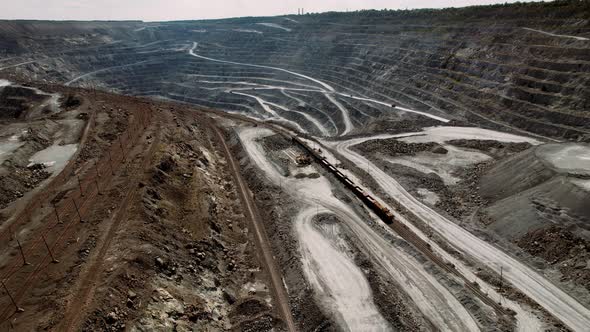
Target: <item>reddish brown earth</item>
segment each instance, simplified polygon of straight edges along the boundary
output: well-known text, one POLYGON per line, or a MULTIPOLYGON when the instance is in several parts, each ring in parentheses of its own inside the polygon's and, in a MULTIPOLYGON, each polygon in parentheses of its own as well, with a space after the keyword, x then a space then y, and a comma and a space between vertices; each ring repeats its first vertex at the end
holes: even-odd
POLYGON ((76 331, 121 330, 134 326, 145 330, 222 329, 256 330, 283 329, 283 312, 274 308, 276 292, 269 289, 267 268, 261 264, 254 236, 249 230, 251 223, 244 215, 236 186, 210 117, 187 107, 91 91, 43 86, 78 96, 83 103, 76 106, 89 111, 88 126, 81 138, 81 147, 61 175, 27 201, 25 197, 14 204, 23 207, 38 206, 13 224, 13 230, 27 229, 19 238, 29 265, 24 265, 14 239, 8 239, 0 267, 0 272, 10 293, 23 312, 17 312, 6 292, 1 292, 2 309, 0 323, 3 329, 76 331), (62 223, 58 223, 50 202, 55 203, 62 223), (51 249, 50 255, 43 238, 51 249), (52 255, 58 262, 52 263, 52 255))

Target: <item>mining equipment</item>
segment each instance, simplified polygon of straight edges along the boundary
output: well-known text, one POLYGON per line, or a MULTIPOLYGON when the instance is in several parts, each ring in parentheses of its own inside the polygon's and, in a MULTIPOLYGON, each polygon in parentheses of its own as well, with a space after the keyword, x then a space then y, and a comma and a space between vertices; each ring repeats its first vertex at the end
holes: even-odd
POLYGON ((296 157, 296 162, 297 166, 302 167, 307 166, 311 164, 311 159, 309 155, 305 154, 301 154, 296 157))
POLYGON ((371 210, 384 222, 387 224, 392 224, 395 220, 393 213, 352 181, 351 179, 344 174, 328 161, 324 156, 320 155, 317 151, 310 147, 301 139, 299 137, 293 136, 292 141, 310 153, 306 155, 310 163, 312 157, 329 172, 333 174, 337 179, 347 187, 371 210))

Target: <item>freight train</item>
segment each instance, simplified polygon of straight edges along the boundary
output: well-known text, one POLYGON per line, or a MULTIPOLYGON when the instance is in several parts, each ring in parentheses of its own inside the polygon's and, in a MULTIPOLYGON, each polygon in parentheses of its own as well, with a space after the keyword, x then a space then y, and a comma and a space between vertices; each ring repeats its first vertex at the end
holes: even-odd
POLYGON ((326 158, 317 151, 311 148, 300 138, 294 135, 291 140, 310 154, 314 159, 354 193, 359 199, 387 224, 392 224, 395 219, 391 211, 385 207, 358 186, 332 164, 328 162, 326 158))

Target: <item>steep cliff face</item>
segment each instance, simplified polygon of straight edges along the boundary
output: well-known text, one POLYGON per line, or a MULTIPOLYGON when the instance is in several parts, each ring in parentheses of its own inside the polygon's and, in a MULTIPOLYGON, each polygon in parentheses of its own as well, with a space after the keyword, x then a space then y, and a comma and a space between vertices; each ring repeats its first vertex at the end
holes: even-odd
MULTIPOLYGON (((588 139, 590 132, 590 5, 588 1, 560 1, 546 4, 521 4, 441 10, 397 11, 375 11, 264 18, 248 18, 210 21, 149 23, 132 22, 98 23, 64 23, 39 35, 37 23, 0 23, 3 42, 19 57, 0 62, 0 68, 19 65, 11 69, 25 75, 86 86, 99 85, 128 94, 153 95, 236 111, 262 113, 264 107, 248 96, 232 94, 228 90, 247 78, 248 82, 269 85, 272 80, 302 85, 318 85, 304 78, 273 69, 242 65, 249 64, 277 67, 313 77, 346 94, 350 93, 425 112, 493 127, 514 128, 550 137, 574 140, 588 139), (195 41, 194 52, 208 59, 187 55, 195 41), (223 89, 218 85, 209 81, 223 81, 223 89), (22 65, 23 60, 36 61, 22 65), (240 63, 218 62, 213 59, 240 63)), ((372 118, 388 113, 385 109, 369 110, 360 101, 341 100, 357 123, 365 124, 372 118)), ((313 108, 326 109, 338 129, 344 121, 331 113, 339 113, 321 95, 308 97, 301 112, 314 113, 313 108)), ((294 108, 293 99, 278 93, 267 92, 264 98, 294 108)), ((290 116, 291 120, 306 126, 297 116, 290 116)))

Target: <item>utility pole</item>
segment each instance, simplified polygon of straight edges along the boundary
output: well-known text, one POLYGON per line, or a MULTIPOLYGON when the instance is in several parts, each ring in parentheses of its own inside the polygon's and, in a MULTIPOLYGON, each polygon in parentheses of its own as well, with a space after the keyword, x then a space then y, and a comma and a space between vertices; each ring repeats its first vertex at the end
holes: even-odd
POLYGON ((98 181, 98 180, 95 176, 95 182, 97 189, 97 191, 98 195, 102 195, 102 193, 101 193, 98 181))
POLYGON ((80 223, 84 223, 84 222, 81 216, 80 211, 76 202, 74 198, 72 196, 72 200, 76 210, 77 214, 79 218, 80 223))
POLYGON ((51 250, 49 245, 48 244, 44 235, 42 235, 42 238, 45 245, 49 253, 52 260, 52 263, 59 263, 59 260, 56 259, 53 254, 51 250))
POLYGON ((95 161, 95 169, 97 177, 98 178, 100 178, 100 175, 97 163, 97 161, 95 161))
POLYGON ((62 220, 61 222, 58 211, 55 203, 52 203, 52 205, 54 209, 54 213, 55 213, 58 224, 62 224, 62 220))
POLYGON ((500 265, 500 283, 499 292, 502 293, 503 281, 503 267, 504 266, 500 265))
POLYGON ((112 160, 110 150, 111 149, 107 150, 109 158, 109 165, 111 170, 111 174, 114 175, 115 175, 112 165, 112 160))
POLYGON ((123 147, 122 140, 121 141, 121 136, 124 136, 122 135, 120 136, 118 137, 120 138, 118 138, 121 151, 122 155, 122 161, 125 165, 126 163, 126 153, 123 147))
POLYGON ((1 283, 2 282, 3 287, 5 290, 7 294, 11 300, 11 301, 15 307, 17 312, 24 312, 24 309, 18 306, 15 300, 10 292, 7 287, 4 281, 2 279, 1 283))
MULTIPOLYGON (((124 151, 122 143, 121 138, 122 135, 118 137, 118 140, 120 148, 122 152, 124 151)), ((124 154, 123 155, 124 157, 124 154)))
POLYGON ((30 265, 29 261, 28 263, 27 261, 21 244, 17 237, 16 239, 17 243, 17 244, 23 260, 23 265, 30 265))
POLYGON ((84 193, 82 189, 81 183, 79 175, 76 175, 78 181, 80 193, 81 193, 81 197, 84 197, 84 193))

